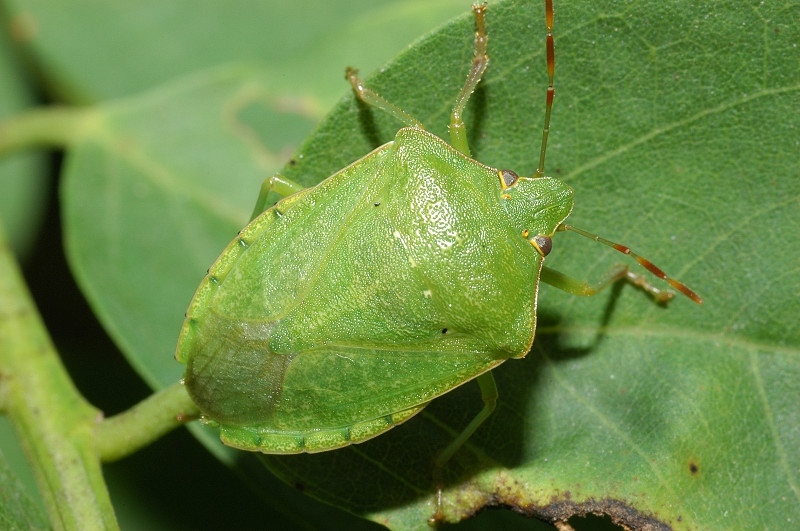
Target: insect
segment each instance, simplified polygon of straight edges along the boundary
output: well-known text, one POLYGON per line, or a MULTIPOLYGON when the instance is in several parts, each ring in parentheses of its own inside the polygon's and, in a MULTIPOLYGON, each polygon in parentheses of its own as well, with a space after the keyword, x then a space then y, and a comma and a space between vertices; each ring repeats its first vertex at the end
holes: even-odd
MULTIPOLYGON (((703 301, 690 289, 626 247, 563 223, 573 208, 573 190, 559 180, 544 176, 544 163, 553 97, 554 57, 552 0, 546 0, 548 86, 544 127, 538 168, 532 177, 520 177, 512 170, 491 168, 471 159, 462 112, 488 65, 485 4, 473 6, 476 28, 473 63, 450 117, 450 144, 427 132, 418 121, 365 86, 353 68, 346 75, 359 99, 405 124, 390 141, 311 188, 304 189, 280 176, 269 178, 262 187, 255 216, 212 265, 189 305, 175 357, 186 365, 185 386, 208 422, 219 427, 222 442, 237 448, 274 454, 327 451, 368 440, 411 418, 435 398, 474 378, 480 386, 485 406, 437 458, 433 474, 438 484, 441 468, 493 411, 498 395, 491 370, 508 359, 525 357, 534 339, 539 280, 576 294, 591 295, 615 280, 627 279, 664 302, 674 296, 623 265, 615 268, 594 286, 542 266, 557 231, 572 231, 624 252, 698 304, 703 301), (270 189, 286 196, 269 209, 263 206, 270 189)), ((436 512, 441 512, 441 488, 436 512)))

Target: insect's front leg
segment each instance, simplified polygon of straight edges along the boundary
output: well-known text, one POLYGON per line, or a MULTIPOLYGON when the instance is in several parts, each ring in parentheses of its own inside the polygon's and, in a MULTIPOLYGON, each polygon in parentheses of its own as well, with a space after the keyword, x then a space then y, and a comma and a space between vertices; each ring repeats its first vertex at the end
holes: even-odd
POLYGON ((591 284, 585 281, 573 278, 543 265, 540 276, 540 280, 574 295, 585 296, 595 295, 610 284, 623 279, 649 293, 657 303, 662 304, 669 302, 675 295, 673 291, 659 288, 648 281, 646 277, 637 273, 630 271, 627 265, 618 264, 606 273, 599 282, 591 284))
MULTIPOLYGON (((657 288, 639 274, 631 272, 626 266, 618 266, 609 272, 599 284, 595 286, 569 278, 562 274, 544 267, 542 273, 541 280, 571 293, 579 295, 593 295, 608 284, 623 278, 653 295, 657 302, 664 303, 670 300, 674 296, 673 292, 657 288)), ((617 251, 634 258, 638 263, 654 275, 663 280, 698 304, 703 304, 703 299, 684 283, 668 276, 663 270, 648 259, 631 250, 628 246, 611 241, 589 232, 566 223, 562 223, 555 230, 560 231, 569 231, 580 235, 612 248, 617 251)))
POLYGON ((471 68, 464 85, 457 99, 451 114, 451 120, 449 126, 452 146, 466 156, 471 156, 470 150, 467 138, 467 133, 462 114, 467 102, 477 86, 487 67, 489 59, 486 52, 488 39, 485 29, 485 21, 486 3, 472 5, 476 26, 474 50, 474 56, 471 68))
POLYGON ((305 189, 303 186, 278 174, 268 178, 262 183, 259 194, 251 219, 254 219, 269 207, 266 200, 271 192, 275 192, 281 196, 286 197, 305 189))

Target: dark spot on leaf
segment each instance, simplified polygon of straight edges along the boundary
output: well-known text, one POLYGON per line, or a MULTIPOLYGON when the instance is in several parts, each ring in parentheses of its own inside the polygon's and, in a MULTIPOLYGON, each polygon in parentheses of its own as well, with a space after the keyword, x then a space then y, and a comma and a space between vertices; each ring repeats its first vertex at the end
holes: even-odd
POLYGON ((776 35, 780 33, 780 28, 778 27, 777 26, 774 30, 774 31, 776 35))
POLYGON ((589 498, 582 501, 572 500, 573 492, 567 491, 553 497, 546 505, 532 505, 528 503, 520 504, 516 503, 513 494, 497 499, 498 504, 509 506, 516 512, 542 520, 553 524, 566 522, 570 518, 574 516, 584 517, 588 515, 607 516, 613 523, 626 529, 632 529, 652 531, 668 531, 672 529, 669 524, 659 519, 657 514, 641 512, 632 506, 622 501, 608 498, 601 499, 589 498))
POLYGON ((442 334, 446 334, 448 331, 448 329, 447 328, 443 328, 442 330, 442 334))
POLYGON ((36 37, 39 32, 39 26, 34 16, 28 13, 22 13, 13 17, 10 24, 11 34, 12 38, 17 42, 23 43, 31 41, 36 37))
POLYGON ((301 482, 295 482, 293 485, 295 489, 299 491, 304 492, 306 488, 305 484, 301 482))
POLYGON ((295 166, 297 164, 297 160, 295 159, 291 159, 288 161, 288 165, 291 166, 295 166))
POLYGON ((690 473, 694 476, 695 475, 699 472, 699 468, 698 464, 693 461, 690 461, 689 466, 690 473))
POLYGON ((375 202, 374 205, 376 207, 380 206, 380 202, 375 202))

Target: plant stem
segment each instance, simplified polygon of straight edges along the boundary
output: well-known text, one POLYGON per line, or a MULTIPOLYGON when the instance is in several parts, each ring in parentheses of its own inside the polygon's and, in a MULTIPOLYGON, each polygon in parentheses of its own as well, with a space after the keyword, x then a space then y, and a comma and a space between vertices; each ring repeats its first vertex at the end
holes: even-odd
POLYGON ((171 430, 197 418, 200 412, 192 401, 182 383, 179 382, 150 396, 129 410, 102 421, 97 427, 97 449, 103 461, 112 461, 124 457, 149 444, 171 430))
POLYGON ((55 106, 26 111, 0 123, 0 156, 19 150, 39 146, 64 147, 77 137, 88 121, 91 111, 86 109, 71 107, 61 107, 55 106))
POLYGON ((33 470, 53 527, 57 529, 117 529, 118 525, 103 478, 95 443, 95 424, 101 413, 84 400, 72 383, 55 350, 28 291, 0 225, 0 409, 9 415, 33 470))

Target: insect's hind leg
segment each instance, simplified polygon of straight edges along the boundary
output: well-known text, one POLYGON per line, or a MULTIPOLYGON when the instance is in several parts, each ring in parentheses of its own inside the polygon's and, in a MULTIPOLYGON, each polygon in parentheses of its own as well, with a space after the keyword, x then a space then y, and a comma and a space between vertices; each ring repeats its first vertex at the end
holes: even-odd
POLYGON ((303 186, 278 174, 268 178, 262 183, 257 201, 251 216, 251 220, 255 218, 269 208, 267 200, 270 192, 274 192, 284 197, 286 197, 305 189, 303 186))

